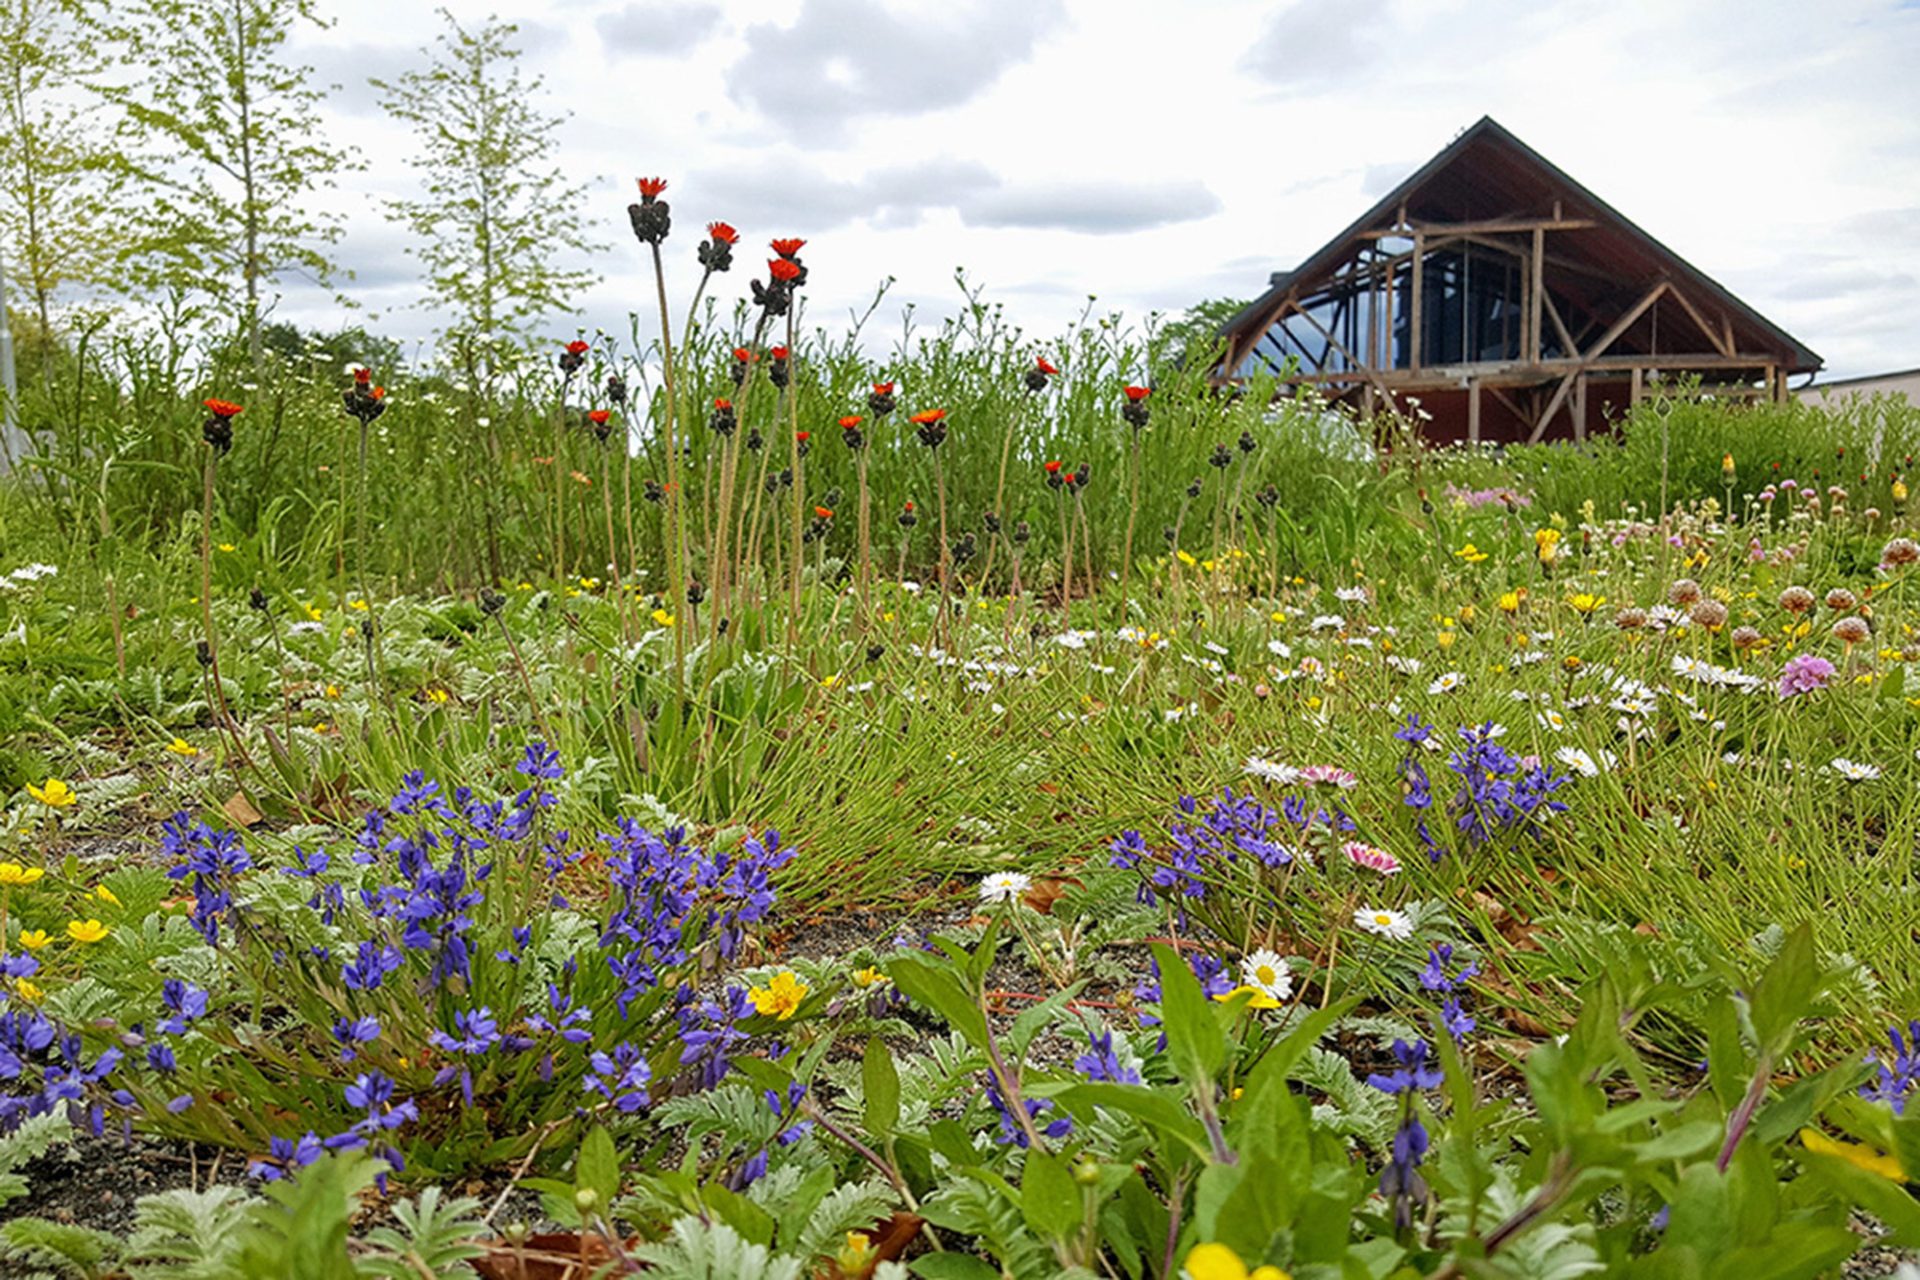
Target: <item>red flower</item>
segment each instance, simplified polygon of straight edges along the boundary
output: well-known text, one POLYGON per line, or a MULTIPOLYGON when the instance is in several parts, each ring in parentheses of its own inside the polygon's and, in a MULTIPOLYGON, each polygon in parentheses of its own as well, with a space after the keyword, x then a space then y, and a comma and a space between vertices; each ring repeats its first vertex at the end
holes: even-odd
POLYGON ((749 363, 757 360, 757 356, 746 347, 736 347, 733 352, 734 358, 741 363, 749 363))
POLYGON ((1147 398, 1151 393, 1151 388, 1147 387, 1130 385, 1123 388, 1124 395, 1131 402, 1139 402, 1147 398))
POLYGON ((728 410, 732 408, 730 400, 723 398, 716 398, 714 402, 715 408, 719 410, 728 410))
POLYGON ((790 260, 782 258, 769 261, 769 273, 775 281, 790 282, 798 277, 801 269, 798 264, 790 260))
POLYGON ((1036 358, 1036 367, 1039 372, 1049 375, 1056 375, 1060 372, 1052 363, 1042 356, 1036 358))
POLYGON ((668 186, 666 179, 655 177, 637 179, 637 184, 644 199, 651 200, 659 196, 668 186))
POLYGON ((863 421, 863 417, 856 415, 850 415, 840 419, 838 425, 844 430, 851 430, 855 429, 861 425, 863 421))
POLYGON ((354 380, 357 384, 364 385, 370 381, 371 373, 370 369, 364 366, 360 366, 355 369, 353 374, 354 380))
POLYGON ((924 410, 911 416, 910 421, 916 425, 927 425, 939 422, 945 418, 947 411, 943 409, 924 410))
POLYGON ((588 420, 596 426, 602 426, 607 424, 612 416, 610 410, 602 409, 591 410, 587 415, 588 420))
POLYGON ((384 387, 377 385, 372 388, 371 393, 372 397, 376 400, 383 400, 386 394, 384 387))
POLYGON ((1062 467, 1062 463, 1056 460, 1044 462, 1044 470, 1050 474, 1058 474, 1062 467))
POLYGON ((739 232, 729 224, 723 221, 716 221, 707 224, 707 230, 711 239, 731 245, 737 243, 739 239, 739 232))
POLYGON ((590 344, 583 340, 577 339, 568 343, 565 349, 569 354, 582 355, 590 350, 590 344))
POLYGON ((886 382, 872 384, 872 391, 874 395, 883 396, 888 396, 893 394, 896 384, 893 382, 886 382))
POLYGON ((791 238, 771 240, 770 247, 784 259, 791 259, 806 243, 805 239, 791 238))
POLYGON ((904 510, 909 513, 913 512, 915 508, 913 502, 909 500, 904 505, 904 510))
POLYGON ((769 350, 769 354, 772 359, 776 361, 786 361, 789 357, 789 350, 784 346, 775 346, 769 350))
POLYGON ((810 440, 810 432, 806 431, 800 431, 795 433, 795 439, 801 443, 805 443, 810 440))
POLYGON ((829 520, 833 518, 833 513, 832 509, 822 506, 816 506, 814 509, 817 517, 823 520, 829 520))
POLYGON ((235 403, 218 399, 208 399, 203 402, 204 406, 213 416, 223 419, 229 419, 243 412, 243 407, 235 403))

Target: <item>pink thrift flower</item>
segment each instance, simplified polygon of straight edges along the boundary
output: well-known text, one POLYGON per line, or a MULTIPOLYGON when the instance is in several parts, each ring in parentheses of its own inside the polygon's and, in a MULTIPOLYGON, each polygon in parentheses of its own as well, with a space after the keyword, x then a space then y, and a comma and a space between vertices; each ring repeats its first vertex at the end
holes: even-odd
POLYGON ((1812 654, 1802 654, 1788 660, 1781 673, 1778 692, 1781 700, 1824 689, 1836 672, 1834 664, 1825 658, 1812 654))

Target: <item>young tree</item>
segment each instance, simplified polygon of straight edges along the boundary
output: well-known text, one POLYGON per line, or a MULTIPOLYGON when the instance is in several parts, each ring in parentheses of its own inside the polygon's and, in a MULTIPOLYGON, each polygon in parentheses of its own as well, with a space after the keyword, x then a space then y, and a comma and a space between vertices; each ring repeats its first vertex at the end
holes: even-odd
POLYGON ((541 111, 542 77, 524 78, 516 66, 515 25, 492 18, 471 30, 442 8, 446 26, 425 66, 375 84, 390 115, 416 129, 421 152, 414 166, 422 175, 423 195, 389 202, 390 214, 418 237, 410 250, 424 267, 428 289, 424 304, 447 308, 455 317, 447 332, 451 346, 477 354, 483 373, 492 371, 498 346, 527 335, 536 321, 549 313, 574 311, 577 294, 600 278, 591 269, 563 265, 564 257, 604 248, 587 237, 581 215, 585 186, 568 184, 552 159, 565 118, 541 111))
POLYGON ((114 259, 118 229, 107 211, 102 176, 108 162, 98 125, 86 99, 74 92, 74 81, 85 71, 79 26, 58 0, 0 0, 0 136, 8 140, 0 149, 0 257, 4 257, 10 283, 28 300, 39 324, 38 341, 44 344, 52 334, 54 298, 64 286, 104 282, 114 259))
POLYGON ((319 209, 309 197, 358 163, 351 150, 329 145, 321 133, 318 105, 323 94, 312 82, 312 68, 284 62, 281 52, 296 22, 324 25, 312 0, 115 0, 103 28, 143 73, 128 80, 96 84, 101 95, 122 108, 128 140, 149 156, 148 171, 156 183, 148 238, 138 245, 149 283, 172 287, 188 281, 240 306, 250 357, 259 363, 263 291, 284 272, 299 271, 328 284, 335 269, 325 250, 339 235, 338 216, 319 209))

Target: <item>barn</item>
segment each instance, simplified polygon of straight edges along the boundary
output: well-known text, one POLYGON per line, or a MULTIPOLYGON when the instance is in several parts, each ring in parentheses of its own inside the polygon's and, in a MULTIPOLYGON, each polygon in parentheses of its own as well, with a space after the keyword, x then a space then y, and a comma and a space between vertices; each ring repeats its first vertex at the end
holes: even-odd
POLYGON ((1489 117, 1484 117, 1292 271, 1274 273, 1265 292, 1223 325, 1222 378, 1238 382, 1265 371, 1292 392, 1309 387, 1369 418, 1384 411, 1421 424, 1424 436, 1437 442, 1507 442, 1586 437, 1665 380, 1692 379, 1719 396, 1786 400, 1791 378, 1819 370, 1820 356, 1608 205, 1489 117))

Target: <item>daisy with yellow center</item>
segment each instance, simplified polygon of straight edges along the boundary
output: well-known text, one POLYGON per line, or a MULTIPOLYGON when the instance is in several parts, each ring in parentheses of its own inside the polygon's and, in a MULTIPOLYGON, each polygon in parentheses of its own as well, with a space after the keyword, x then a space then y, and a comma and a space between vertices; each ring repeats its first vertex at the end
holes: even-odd
POLYGON ((781 1021, 790 1019, 809 993, 810 988, 792 972, 783 970, 773 976, 765 987, 753 987, 748 994, 759 1014, 772 1016, 781 1021))
POLYGON ((1395 941, 1405 940, 1412 935, 1413 927, 1410 919, 1404 912, 1386 908, 1364 907, 1354 913, 1354 924, 1365 931, 1395 941))

